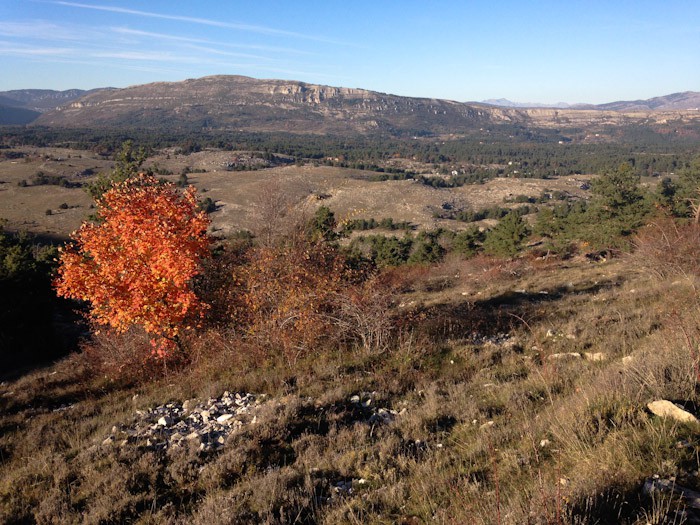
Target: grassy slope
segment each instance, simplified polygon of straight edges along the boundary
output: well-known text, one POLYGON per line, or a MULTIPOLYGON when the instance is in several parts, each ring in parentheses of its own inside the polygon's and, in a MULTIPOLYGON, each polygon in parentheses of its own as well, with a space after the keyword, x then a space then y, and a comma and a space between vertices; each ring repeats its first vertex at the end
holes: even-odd
POLYGON ((690 350, 699 337, 694 281, 654 281, 632 270, 629 259, 601 263, 524 261, 497 265, 479 260, 447 263, 419 274, 414 286, 395 302, 397 315, 413 328, 398 338, 391 350, 378 354, 320 351, 294 365, 247 355, 220 334, 207 334, 197 366, 155 382, 129 388, 85 373, 86 358, 75 356, 0 386, 0 521, 10 523, 400 523, 663 523, 667 499, 646 500, 639 491, 648 475, 675 476, 678 483, 696 489, 698 462, 695 441, 698 429, 651 417, 644 406, 657 397, 696 403, 696 375, 690 350), (101 444, 113 425, 132 421, 135 410, 171 401, 220 395, 224 390, 266 393, 273 399, 258 422, 231 436, 222 452, 203 454, 192 448, 163 452, 101 444), (348 399, 363 392, 374 392, 375 405, 406 411, 389 424, 370 424, 348 399), (605 361, 548 358, 562 352, 603 352, 605 361), (335 488, 342 482, 352 482, 352 492, 335 488))

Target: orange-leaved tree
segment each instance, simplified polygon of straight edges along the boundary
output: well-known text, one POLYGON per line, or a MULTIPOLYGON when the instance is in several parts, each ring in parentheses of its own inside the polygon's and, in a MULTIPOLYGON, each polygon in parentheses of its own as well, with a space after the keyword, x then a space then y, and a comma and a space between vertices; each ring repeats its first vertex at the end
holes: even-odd
POLYGON ((195 190, 192 186, 180 194, 171 184, 160 182, 151 176, 142 174, 115 185, 97 201, 96 223, 85 223, 72 236, 73 241, 61 251, 59 271, 55 284, 58 295, 90 302, 90 319, 101 325, 106 325, 121 333, 137 324, 153 337, 154 352, 162 358, 179 343, 182 331, 192 327, 206 307, 197 297, 192 288, 192 279, 200 272, 202 259, 208 256, 210 241, 206 231, 210 221, 205 212, 199 210, 195 190))

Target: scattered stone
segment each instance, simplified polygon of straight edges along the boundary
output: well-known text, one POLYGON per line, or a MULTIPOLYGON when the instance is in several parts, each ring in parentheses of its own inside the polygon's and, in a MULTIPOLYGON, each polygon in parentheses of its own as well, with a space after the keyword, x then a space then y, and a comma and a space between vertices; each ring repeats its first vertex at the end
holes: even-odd
POLYGON ((662 417, 668 417, 680 422, 689 423, 699 423, 698 419, 692 414, 684 410, 667 400, 658 400, 648 403, 647 408, 655 415, 662 417))
POLYGON ((515 346, 516 340, 506 333, 500 333, 493 335, 487 335, 481 334, 474 332, 468 339, 468 343, 474 345, 491 345, 496 346, 511 345, 515 346))
POLYGON ((491 420, 481 425, 480 425, 479 429, 482 430, 484 430, 494 426, 494 421, 491 420))
POLYGON ((689 507, 693 509, 700 509, 700 493, 696 491, 680 486, 675 484, 675 481, 660 479, 657 475, 652 478, 648 478, 645 482, 642 491, 645 495, 650 496, 657 492, 668 493, 675 493, 682 496, 686 507, 689 507))
POLYGON ((349 400, 360 414, 361 418, 364 418, 369 424, 382 423, 390 423, 398 416, 406 413, 406 408, 403 408, 400 413, 395 410, 376 406, 376 402, 377 392, 360 392, 362 393, 351 396, 349 400))
POLYGON ((129 444, 162 450, 167 448, 180 446, 186 441, 199 443, 201 451, 215 450, 224 446, 227 437, 233 432, 240 430, 244 425, 253 424, 257 421, 257 412, 262 403, 254 394, 225 392, 220 398, 212 398, 204 402, 191 399, 181 403, 173 402, 150 409, 135 411, 136 419, 132 425, 115 425, 110 435, 102 443, 106 445, 118 442, 120 447, 129 444))
POLYGON ((567 352, 565 353, 555 353, 548 356, 548 359, 553 360, 560 359, 564 359, 568 358, 573 359, 578 359, 583 358, 581 354, 577 352, 567 352))
POLYGON ((332 485, 334 493, 341 495, 348 495, 353 493, 352 485, 352 480, 344 481, 346 480, 342 480, 333 483, 332 485))
POLYGON ((540 448, 544 448, 548 447, 551 443, 550 440, 546 439, 542 439, 539 444, 540 448))

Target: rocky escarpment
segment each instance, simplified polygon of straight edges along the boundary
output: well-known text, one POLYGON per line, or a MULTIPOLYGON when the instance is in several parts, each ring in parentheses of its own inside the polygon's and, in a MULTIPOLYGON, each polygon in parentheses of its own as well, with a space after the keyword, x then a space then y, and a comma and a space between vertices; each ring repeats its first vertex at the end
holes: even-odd
POLYGON ((498 125, 541 129, 598 131, 606 128, 636 124, 645 126, 664 125, 670 122, 700 121, 700 111, 677 110, 670 106, 657 106, 669 111, 659 111, 638 107, 636 112, 604 111, 597 107, 581 109, 531 108, 507 108, 437 99, 396 96, 362 89, 326 86, 293 81, 273 80, 259 80, 241 76, 211 76, 179 82, 161 82, 118 89, 105 89, 87 94, 67 105, 45 113, 36 120, 37 125, 79 128, 144 128, 178 130, 239 130, 265 132, 331 133, 342 135, 375 132, 414 136, 418 135, 487 133, 486 129, 498 125))
POLYGON ((68 127, 136 127, 180 129, 230 129, 256 131, 330 132, 337 133, 380 131, 408 133, 468 131, 492 122, 487 108, 445 100, 396 96, 360 89, 326 86, 279 80, 259 80, 238 76, 213 76, 179 82, 163 82, 91 93, 63 107, 45 114, 35 122, 40 125, 68 127))

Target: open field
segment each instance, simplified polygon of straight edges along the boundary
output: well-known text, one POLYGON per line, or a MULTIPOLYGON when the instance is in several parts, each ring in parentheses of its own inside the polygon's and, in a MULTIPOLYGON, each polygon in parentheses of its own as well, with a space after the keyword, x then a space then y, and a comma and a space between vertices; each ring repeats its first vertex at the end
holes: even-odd
MULTIPOLYGON (((274 191, 284 194, 288 203, 299 212, 311 215, 318 206, 325 205, 332 209, 340 221, 351 218, 391 218, 397 221, 408 221, 420 229, 431 229, 440 226, 461 230, 465 223, 434 219, 432 211, 447 203, 475 210, 504 203, 504 199, 517 195, 538 196, 545 191, 560 191, 576 197, 587 197, 587 192, 579 187, 592 176, 564 177, 550 180, 536 179, 495 179, 483 184, 437 189, 411 180, 374 182, 368 180, 373 172, 313 165, 276 167, 251 171, 227 171, 222 165, 236 155, 232 152, 205 151, 186 155, 164 152, 149 158, 143 167, 154 166, 174 173, 164 177, 174 183, 185 168, 203 173, 190 173, 187 180, 198 188, 202 197, 209 197, 217 203, 217 211, 212 214, 214 229, 226 235, 245 228, 255 232, 259 226, 259 209, 267 192, 274 191)), ((91 198, 80 187, 66 188, 54 185, 33 186, 32 180, 38 172, 66 178, 72 183, 80 184, 91 181, 99 172, 110 172, 114 163, 92 152, 50 148, 27 148, 18 150, 26 154, 25 158, 0 160, 0 217, 8 220, 7 229, 64 236, 76 229, 90 213, 91 198), (24 180, 29 183, 25 188, 18 185, 24 180), (85 170, 91 170, 93 175, 85 175, 85 170)))

